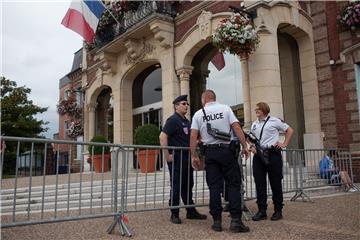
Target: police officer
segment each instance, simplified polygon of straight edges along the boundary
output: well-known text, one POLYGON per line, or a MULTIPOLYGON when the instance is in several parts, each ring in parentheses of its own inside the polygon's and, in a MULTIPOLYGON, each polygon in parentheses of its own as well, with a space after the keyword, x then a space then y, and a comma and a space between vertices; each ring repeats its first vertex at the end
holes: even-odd
POLYGON ((255 154, 253 160, 253 175, 255 180, 258 211, 252 218, 255 221, 263 220, 267 218, 266 209, 267 211, 267 187, 266 176, 268 173, 271 188, 272 190, 272 198, 274 206, 274 212, 270 220, 278 220, 282 218, 283 198, 282 185, 283 171, 282 173, 283 164, 282 160, 281 149, 287 146, 293 133, 293 129, 288 125, 279 119, 278 118, 269 116, 270 108, 268 104, 264 102, 258 102, 255 109, 257 120, 251 125, 251 131, 260 141, 260 146, 264 151, 268 151, 268 161, 263 161, 258 155, 254 146, 250 146, 250 150, 255 154), (285 139, 283 143, 279 142, 279 132, 285 132, 285 139))
MULTIPOLYGON (((193 170, 191 166, 188 150, 175 150, 170 153, 168 149, 164 149, 164 158, 166 159, 170 176, 171 186, 169 206, 179 206, 180 194, 185 205, 193 205, 194 203, 192 196, 192 189, 194 184, 193 177, 193 170)), ((168 146, 189 147, 190 133, 190 121, 185 116, 188 110, 187 95, 181 95, 172 102, 174 105, 175 113, 168 118, 159 137, 161 146, 168 146)), ((194 207, 186 208, 187 212, 186 218, 191 219, 206 219, 208 216, 198 213, 194 207)), ((181 220, 179 217, 179 208, 171 209, 171 216, 170 221, 175 224, 180 224, 181 220)))
POLYGON ((247 158, 249 153, 247 149, 245 138, 237 119, 229 106, 216 102, 216 96, 214 91, 210 90, 206 90, 202 95, 201 99, 203 107, 194 114, 191 129, 190 145, 192 160, 192 166, 197 170, 200 165, 200 160, 196 152, 198 135, 200 134, 202 141, 206 145, 205 158, 206 181, 210 192, 210 212, 214 221, 212 228, 215 231, 222 231, 221 217, 223 209, 221 203, 221 193, 223 189, 224 179, 227 186, 230 208, 230 213, 232 218, 230 226, 230 230, 234 232, 248 232, 249 228, 243 224, 241 220, 242 212, 241 213, 240 176, 240 171, 238 163, 234 156, 234 154, 229 147, 230 139, 222 139, 207 128, 207 123, 210 123, 213 130, 216 129, 223 135, 230 132, 231 127, 234 130, 243 147, 243 153, 247 158))
MULTIPOLYGON (((237 159, 241 170, 242 166, 242 164, 241 157, 239 160, 240 148, 241 150, 240 143, 240 142, 234 131, 232 129, 231 134, 231 136, 230 147, 233 151, 235 159, 237 159)), ((230 206, 228 200, 228 191, 226 188, 225 182, 224 184, 224 188, 222 193, 225 203, 225 205, 223 209, 223 212, 229 212, 230 206)), ((241 124, 239 123, 238 123, 239 125, 241 124)), ((241 177, 242 179, 242 176, 241 177)))

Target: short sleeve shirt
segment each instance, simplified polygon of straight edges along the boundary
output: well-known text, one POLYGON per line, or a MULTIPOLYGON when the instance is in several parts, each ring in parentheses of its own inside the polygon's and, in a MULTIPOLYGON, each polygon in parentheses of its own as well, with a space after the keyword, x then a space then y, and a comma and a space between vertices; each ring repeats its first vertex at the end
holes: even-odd
POLYGON ((167 119, 165 124, 162 130, 168 137, 168 146, 188 147, 190 142, 190 121, 177 113, 175 113, 167 119))
POLYGON ((198 110, 194 115, 192 120, 191 129, 199 130, 201 138, 203 143, 207 144, 228 143, 225 140, 217 139, 207 133, 206 120, 207 119, 210 124, 212 128, 215 128, 223 132, 230 133, 231 129, 231 125, 236 122, 240 122, 238 120, 229 106, 215 102, 210 102, 205 105, 204 109, 206 114, 206 119, 202 110, 202 109, 198 110))
MULTIPOLYGON (((284 122, 278 118, 270 116, 269 115, 269 120, 266 122, 260 142, 261 147, 267 148, 272 146, 276 144, 279 140, 279 133, 281 132, 285 132, 288 128, 289 126, 284 122)), ((251 127, 251 131, 259 140, 262 127, 264 124, 266 120, 266 118, 261 120, 257 119, 258 120, 254 121, 251 127)))

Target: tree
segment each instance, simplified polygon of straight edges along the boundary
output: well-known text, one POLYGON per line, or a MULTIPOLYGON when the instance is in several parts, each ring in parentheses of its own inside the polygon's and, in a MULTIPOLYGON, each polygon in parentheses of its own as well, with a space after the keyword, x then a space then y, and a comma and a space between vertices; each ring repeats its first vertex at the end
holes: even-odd
MULTIPOLYGON (((15 81, 12 81, 4 77, 0 77, 1 86, 0 87, 1 93, 0 97, 1 105, 1 135, 5 136, 26 137, 34 138, 43 137, 39 134, 46 132, 48 128, 44 126, 49 123, 42 120, 37 120, 35 117, 36 114, 45 112, 49 108, 45 107, 41 107, 34 105, 32 101, 28 99, 28 95, 32 90, 24 86, 18 87, 15 81)), ((4 174, 14 174, 17 143, 8 141, 10 142, 6 142, 6 146, 3 169, 4 174)), ((22 144, 22 150, 29 150, 28 144, 22 144)))
POLYGON ((31 94, 31 89, 27 88, 24 86, 18 87, 15 81, 8 80, 4 77, 1 77, 1 123, 1 129, 2 135, 8 136, 29 137, 41 137, 40 134, 48 130, 44 125, 49 123, 42 120, 37 120, 35 117, 36 114, 45 112, 49 108, 45 107, 41 107, 34 105, 32 101, 28 99, 28 94, 31 94))

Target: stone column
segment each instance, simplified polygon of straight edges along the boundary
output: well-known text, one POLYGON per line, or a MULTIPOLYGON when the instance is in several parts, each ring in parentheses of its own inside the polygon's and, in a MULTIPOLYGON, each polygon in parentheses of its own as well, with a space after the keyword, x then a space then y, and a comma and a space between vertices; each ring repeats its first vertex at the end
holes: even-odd
POLYGON ((95 135, 95 117, 96 105, 91 103, 87 105, 89 120, 89 127, 88 132, 89 142, 95 135))
POLYGON ((249 131, 251 126, 252 121, 251 120, 251 105, 250 90, 250 86, 249 71, 248 58, 246 57, 244 58, 240 58, 242 75, 243 89, 243 99, 244 103, 243 108, 244 106, 244 130, 249 131))
MULTIPOLYGON (((190 76, 193 70, 193 67, 191 66, 183 66, 183 67, 176 69, 177 75, 179 76, 180 80, 180 95, 188 95, 188 101, 190 104, 190 76)), ((190 119, 190 111, 188 111, 186 115, 187 118, 190 119)))
POLYGON ((113 139, 114 143, 118 143, 119 144, 121 143, 120 134, 119 134, 121 130, 120 123, 120 111, 121 113, 120 104, 120 90, 118 89, 114 89, 113 92, 113 133, 113 139))
POLYGON ((190 80, 190 76, 193 70, 193 67, 191 66, 183 66, 183 67, 176 69, 177 75, 179 76, 180 82, 180 95, 185 95, 183 94, 189 95, 190 93, 190 86, 189 82, 190 80))

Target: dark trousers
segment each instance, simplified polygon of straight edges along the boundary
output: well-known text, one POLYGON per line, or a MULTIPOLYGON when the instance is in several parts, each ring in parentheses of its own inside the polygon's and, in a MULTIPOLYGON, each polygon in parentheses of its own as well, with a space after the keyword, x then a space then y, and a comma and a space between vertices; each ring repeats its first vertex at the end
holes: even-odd
POLYGON ((275 210, 281 211, 283 206, 283 197, 282 186, 283 172, 282 168, 283 168, 282 156, 280 151, 271 150, 270 153, 269 163, 270 164, 266 165, 255 155, 253 159, 253 174, 255 182, 256 188, 257 204, 260 211, 266 211, 267 207, 267 186, 266 175, 268 174, 269 179, 272 192, 272 198, 275 210))
MULTIPOLYGON (((180 195, 182 200, 185 205, 192 205, 194 204, 192 196, 192 190, 194 185, 193 174, 193 169, 191 165, 191 161, 189 158, 189 154, 187 151, 182 153, 182 155, 180 151, 176 151, 173 155, 173 162, 167 162, 168 167, 170 175, 170 183, 171 187, 170 194, 169 206, 179 206, 180 200, 180 195)), ((173 214, 179 214, 179 209, 178 208, 174 209, 170 209, 173 214)), ((189 212, 193 211, 193 207, 187 209, 188 213, 189 212)))
POLYGON ((221 203, 221 195, 223 188, 224 180, 227 187, 229 201, 230 207, 230 213, 233 218, 241 218, 241 211, 240 174, 240 170, 237 161, 234 157, 233 153, 230 149, 218 147, 214 148, 207 147, 205 155, 205 162, 206 178, 207 184, 209 188, 210 194, 210 213, 215 220, 221 218, 221 214, 223 209, 221 203))

